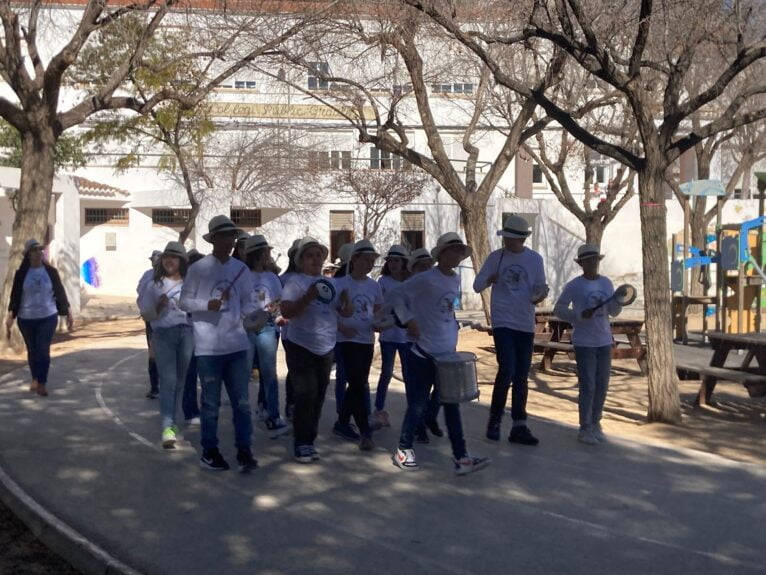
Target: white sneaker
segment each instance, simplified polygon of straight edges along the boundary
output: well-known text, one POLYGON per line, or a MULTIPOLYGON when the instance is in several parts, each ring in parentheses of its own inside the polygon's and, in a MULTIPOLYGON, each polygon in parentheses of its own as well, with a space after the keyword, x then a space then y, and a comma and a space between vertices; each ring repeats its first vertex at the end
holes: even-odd
POLYGON ((475 457, 467 456, 459 460, 453 459, 455 475, 466 475, 484 468, 491 464, 491 460, 486 457, 475 457))
POLYGON ((196 416, 189 419, 184 420, 188 426, 193 426, 200 425, 201 421, 200 417, 196 416))
POLYGON ((598 445, 599 443, 598 439, 594 435, 590 430, 581 430, 578 434, 577 439, 579 442, 584 443, 590 445, 598 445))
POLYGON ((418 469, 418 465, 415 456, 414 450, 410 449, 401 449, 397 448, 392 456, 392 460, 395 466, 408 471, 413 471, 418 469))
POLYGON ((268 432, 268 434, 271 439, 275 439, 290 432, 291 428, 285 421, 280 418, 276 419, 277 420, 267 419, 265 422, 268 432))
POLYGON ((608 439, 601 428, 600 427, 593 429, 592 433, 596 440, 600 443, 608 443, 608 439))

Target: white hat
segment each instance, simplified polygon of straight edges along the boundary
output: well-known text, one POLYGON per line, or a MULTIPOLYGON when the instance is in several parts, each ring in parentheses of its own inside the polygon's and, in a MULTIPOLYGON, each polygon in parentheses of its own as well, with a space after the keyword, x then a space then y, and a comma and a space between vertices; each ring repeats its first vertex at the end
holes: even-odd
POLYGON ((437 245, 431 250, 431 254, 434 260, 438 260, 440 253, 446 248, 454 245, 458 245, 464 248, 462 259, 469 257, 473 251, 471 247, 467 245, 457 233, 453 232, 447 232, 439 237, 437 241, 437 245))
POLYGON ((346 243, 341 246, 338 251, 338 258, 340 265, 346 264, 350 259, 352 252, 354 248, 354 243, 346 243))
POLYGON ((407 264, 407 268, 411 273, 414 267, 419 261, 428 260, 433 261, 431 254, 426 248, 418 248, 412 252, 408 259, 407 264))
POLYGON ((388 260, 387 259, 395 257, 404 258, 408 258, 409 253, 406 247, 402 245, 396 244, 390 247, 384 259, 388 260))
POLYGON ((245 243, 245 253, 248 254, 261 249, 269 248, 273 248, 273 246, 269 245, 264 235, 255 235, 248 238, 245 243))
POLYGON ((208 222, 208 233, 203 235, 203 239, 210 243, 215 233, 235 231, 238 235, 243 232, 243 231, 234 224, 229 217, 222 215, 216 215, 208 222))
POLYGON ((292 258, 299 245, 302 239, 298 238, 292 242, 291 246, 288 250, 287 253, 288 259, 292 258))
POLYGON ((38 240, 34 239, 30 239, 25 242, 23 251, 23 255, 27 255, 30 251, 34 249, 43 247, 38 240))
POLYGON ((578 263, 583 260, 592 258, 596 257, 600 260, 604 258, 604 255, 600 253, 599 246, 592 244, 584 244, 578 248, 577 256, 574 261, 578 263))
POLYGON ((186 250, 183 244, 177 241, 169 241, 161 255, 168 255, 175 256, 188 261, 188 255, 186 250))
POLYGON ((355 243, 351 252, 350 260, 354 256, 360 254, 373 254, 376 258, 380 255, 375 249, 371 242, 367 239, 362 239, 355 243))
POLYGON ((319 241, 314 238, 308 236, 301 239, 297 248, 294 257, 295 264, 299 263, 304 251, 309 247, 313 246, 317 246, 321 248, 323 255, 323 260, 326 259, 329 252, 328 248, 320 243, 319 241))
POLYGON ((505 220, 502 230, 497 231, 497 235, 508 238, 523 239, 528 237, 532 233, 529 229, 529 223, 522 216, 512 215, 505 220))

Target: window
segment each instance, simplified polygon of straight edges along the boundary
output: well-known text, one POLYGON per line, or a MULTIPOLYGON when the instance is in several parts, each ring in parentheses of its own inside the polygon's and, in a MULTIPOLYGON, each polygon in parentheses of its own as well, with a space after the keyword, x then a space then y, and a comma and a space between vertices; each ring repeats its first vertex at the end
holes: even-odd
POLYGON ((451 84, 432 84, 432 92, 439 94, 472 94, 474 91, 474 83, 453 83, 451 84))
POLYGON ((152 224, 171 227, 184 227, 190 218, 191 213, 191 209, 173 209, 160 208, 156 209, 152 209, 152 224))
POLYGON ((370 151, 370 169, 390 170, 391 169, 398 170, 402 168, 402 157, 392 154, 388 151, 380 149, 376 147, 372 147, 370 151))
POLYGON ((401 243, 411 251, 417 249, 424 247, 425 243, 425 211, 401 211, 401 221, 400 225, 401 231, 401 243))
POLYGON ((533 184, 543 184, 543 174, 541 166, 537 164, 533 164, 532 169, 532 180, 533 184))
POLYGON ((595 178, 597 183, 603 184, 607 183, 607 179, 606 175, 607 171, 605 166, 597 166, 595 172, 595 178))
POLYGON ((411 93, 413 90, 412 84, 409 83, 405 84, 393 84, 393 92, 394 96, 399 96, 403 94, 411 93))
POLYGON ((246 228, 255 228, 261 226, 261 209, 237 208, 232 208, 230 211, 230 216, 232 221, 237 227, 246 228))
POLYGON ((117 251, 117 234, 114 232, 106 232, 105 235, 105 251, 117 251))
POLYGON ((329 89, 329 82, 326 78, 330 73, 329 64, 325 62, 309 62, 310 69, 308 77, 308 90, 325 90, 329 89))
POLYGON ((328 170, 351 169, 351 151, 344 151, 334 150, 329 152, 325 151, 309 151, 308 156, 309 170, 328 170))
POLYGON ((330 260, 334 262, 338 255, 338 251, 343 244, 354 242, 354 211, 330 211, 330 260))
POLYGON ((249 80, 236 80, 234 83, 234 89, 247 89, 251 90, 256 88, 256 82, 249 80))
POLYGON ((128 208, 85 208, 84 216, 85 224, 91 226, 106 224, 111 224, 124 225, 129 223, 128 208))

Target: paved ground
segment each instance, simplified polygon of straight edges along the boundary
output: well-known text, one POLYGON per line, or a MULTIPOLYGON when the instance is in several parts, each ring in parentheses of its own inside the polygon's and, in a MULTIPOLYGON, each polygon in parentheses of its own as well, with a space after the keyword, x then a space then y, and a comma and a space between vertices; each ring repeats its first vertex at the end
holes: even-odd
MULTIPOLYGON (((543 443, 537 448, 490 444, 482 439, 487 407, 475 404, 463 409, 470 449, 493 457, 495 465, 475 475, 458 479, 450 473, 448 443, 443 439, 416 450, 424 468, 416 473, 404 473, 391 466, 389 455, 398 435, 392 428, 377 434, 378 450, 364 455, 354 445, 337 440, 329 434, 334 406, 329 393, 318 446, 324 458, 319 465, 301 466, 290 459, 290 439, 269 440, 257 430, 255 450, 262 468, 248 477, 231 472, 213 474, 197 467, 198 430, 187 430, 188 443, 172 454, 159 449, 157 403, 145 399, 145 359, 142 336, 127 335, 118 341, 94 341, 94 347, 56 358, 48 399, 29 396, 23 370, 0 378, 0 466, 25 491, 64 522, 144 574, 238 573, 279 574, 320 572, 347 573, 360 568, 366 573, 491 573, 512 570, 527 573, 766 573, 763 533, 766 526, 766 471, 760 466, 736 463, 694 451, 671 450, 620 440, 596 449, 575 443, 571 428, 537 420, 533 426, 543 443)), ((225 407, 220 422, 223 453, 233 460, 231 424, 225 407)), ((392 385, 389 410, 398 423, 405 403, 400 385, 392 385)))

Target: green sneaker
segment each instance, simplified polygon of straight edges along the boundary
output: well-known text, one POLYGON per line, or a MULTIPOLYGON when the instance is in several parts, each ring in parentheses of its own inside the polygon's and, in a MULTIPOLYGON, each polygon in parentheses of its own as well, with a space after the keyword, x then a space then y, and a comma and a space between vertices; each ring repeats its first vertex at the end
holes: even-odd
POLYGON ((165 449, 174 449, 176 441, 176 431, 173 426, 164 429, 162 433, 162 447, 165 449))

